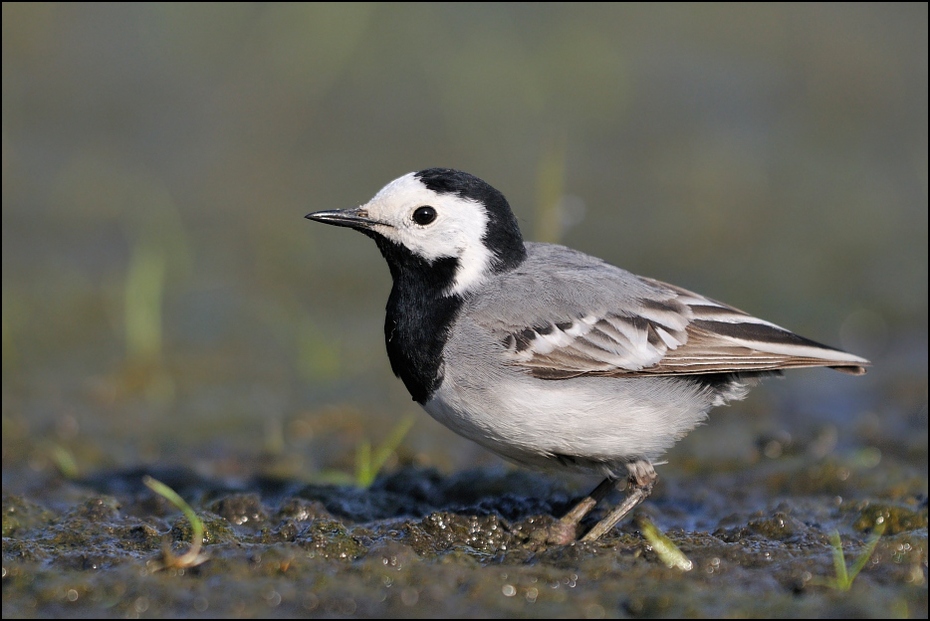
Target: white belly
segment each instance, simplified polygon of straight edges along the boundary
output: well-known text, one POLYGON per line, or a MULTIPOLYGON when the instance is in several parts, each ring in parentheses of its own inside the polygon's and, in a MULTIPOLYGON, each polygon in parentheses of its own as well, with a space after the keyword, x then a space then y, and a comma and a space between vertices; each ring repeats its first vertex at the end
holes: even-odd
POLYGON ((623 464, 641 458, 654 460, 705 418, 713 399, 694 383, 668 378, 619 378, 591 377, 562 380, 542 380, 515 374, 481 384, 473 379, 448 374, 436 394, 424 407, 431 416, 454 431, 515 462, 535 468, 561 467, 616 476, 624 471, 623 464))

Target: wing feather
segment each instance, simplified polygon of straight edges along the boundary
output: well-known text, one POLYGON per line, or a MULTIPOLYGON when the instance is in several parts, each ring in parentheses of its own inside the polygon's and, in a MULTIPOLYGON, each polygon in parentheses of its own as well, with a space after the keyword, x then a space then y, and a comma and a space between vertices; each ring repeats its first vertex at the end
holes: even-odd
POLYGON ((815 342, 737 309, 676 286, 645 278, 638 278, 645 286, 642 296, 623 300, 622 307, 595 313, 587 312, 557 318, 536 326, 511 326, 502 340, 505 360, 524 368, 534 376, 547 379, 562 379, 584 375, 615 376, 659 375, 663 376, 774 371, 791 368, 825 366, 853 374, 862 374, 869 364, 867 360, 815 342))

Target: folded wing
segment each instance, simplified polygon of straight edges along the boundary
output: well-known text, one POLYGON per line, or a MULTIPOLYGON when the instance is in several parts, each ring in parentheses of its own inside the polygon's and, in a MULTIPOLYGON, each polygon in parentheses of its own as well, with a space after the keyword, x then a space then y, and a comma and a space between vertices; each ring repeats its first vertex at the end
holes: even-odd
POLYGON ((530 326, 512 326, 503 332, 501 340, 507 361, 525 368, 534 376, 547 379, 561 379, 585 375, 624 376, 650 375, 657 376, 732 373, 768 372, 791 368, 824 366, 852 374, 863 374, 869 364, 867 360, 807 339, 732 307, 680 288, 650 279, 639 278, 648 288, 649 294, 627 300, 619 307, 597 312, 580 312, 530 326))

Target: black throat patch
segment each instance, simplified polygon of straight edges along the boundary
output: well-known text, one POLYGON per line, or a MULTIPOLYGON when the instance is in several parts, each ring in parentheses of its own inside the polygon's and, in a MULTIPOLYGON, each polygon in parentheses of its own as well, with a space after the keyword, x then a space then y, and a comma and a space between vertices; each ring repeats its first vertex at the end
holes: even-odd
POLYGON ((443 351, 451 327, 463 303, 463 298, 457 294, 442 295, 453 284, 458 268, 458 259, 445 258, 429 262, 400 245, 376 235, 375 240, 389 266, 393 280, 393 287, 387 303, 384 331, 387 351, 393 373, 403 381, 415 402, 426 404, 443 381, 443 351))

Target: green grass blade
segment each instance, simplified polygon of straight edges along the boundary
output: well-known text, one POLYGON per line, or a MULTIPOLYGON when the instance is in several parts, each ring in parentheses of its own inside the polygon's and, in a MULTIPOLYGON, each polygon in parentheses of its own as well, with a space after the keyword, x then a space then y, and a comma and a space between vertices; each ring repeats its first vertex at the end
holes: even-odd
POLYGON ((167 548, 164 553, 165 557, 164 567, 184 568, 196 566, 207 560, 207 556, 200 553, 203 544, 204 536, 203 522, 186 501, 172 489, 163 483, 149 476, 143 476, 143 483, 154 492, 165 498, 181 511, 191 524, 192 530, 192 539, 190 551, 179 557, 173 556, 167 548))
POLYGON ((835 579, 836 588, 845 591, 849 590, 851 583, 848 576, 845 558, 841 540, 838 531, 834 530, 830 536, 830 540, 833 554, 833 559, 836 578, 835 579))
POLYGON ((140 243, 134 248, 126 278, 125 291, 125 330, 127 353, 130 360, 148 363, 158 361, 162 353, 162 308, 165 276, 167 261, 163 250, 149 243, 140 243))
POLYGON ((883 519, 874 528, 873 534, 862 553, 858 556, 849 572, 849 577, 850 587, 852 582, 857 576, 868 562, 872 555, 879 540, 885 531, 887 524, 883 519))
POLYGON ((643 534, 649 544, 665 565, 671 568, 677 568, 683 571, 690 571, 693 567, 693 563, 671 540, 646 518, 639 519, 639 524, 643 534))
POLYGON ((356 471, 355 482, 358 487, 366 488, 371 485, 375 477, 372 466, 372 451, 371 442, 366 438, 361 441, 356 449, 356 471))
POLYGON ((363 440, 358 447, 356 453, 356 486, 364 488, 369 487, 373 482, 387 461, 396 451, 412 427, 416 419, 412 414, 404 417, 396 424, 382 444, 373 449, 369 440, 363 440))

